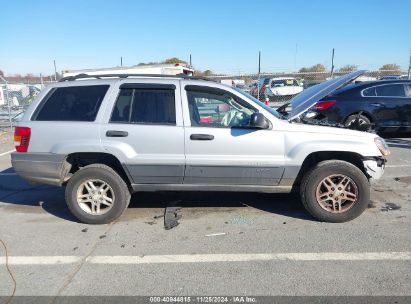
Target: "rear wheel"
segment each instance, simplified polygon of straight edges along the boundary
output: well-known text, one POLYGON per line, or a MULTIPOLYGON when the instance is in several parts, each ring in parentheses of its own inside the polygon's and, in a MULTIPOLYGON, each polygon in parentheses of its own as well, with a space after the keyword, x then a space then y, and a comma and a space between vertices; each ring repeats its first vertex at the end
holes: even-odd
POLYGON ((129 204, 130 198, 130 192, 124 180, 111 168, 105 165, 99 164, 94 164, 85 167, 76 172, 70 179, 67 185, 65 194, 67 205, 74 216, 82 222, 89 224, 106 224, 111 222, 120 217, 129 204))
POLYGON ((345 122, 346 127, 347 126, 351 126, 357 119, 358 116, 358 123, 360 126, 365 125, 370 125, 371 123, 370 119, 367 117, 363 115, 359 115, 356 114, 348 116, 348 117, 345 122))
POLYGON ((304 176, 301 185, 300 191, 302 202, 307 210, 312 216, 321 221, 332 222, 345 222, 353 219, 359 216, 366 208, 369 202, 370 196, 370 188, 368 180, 364 174, 360 169, 348 162, 335 160, 321 162, 304 176))

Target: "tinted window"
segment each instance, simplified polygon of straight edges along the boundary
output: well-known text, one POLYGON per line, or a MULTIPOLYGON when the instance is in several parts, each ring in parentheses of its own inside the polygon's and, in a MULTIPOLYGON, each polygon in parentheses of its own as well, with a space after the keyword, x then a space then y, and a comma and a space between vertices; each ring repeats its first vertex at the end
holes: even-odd
POLYGON ((131 89, 122 89, 117 99, 116 104, 113 110, 110 122, 129 122, 130 117, 129 117, 131 101, 132 99, 133 90, 131 89))
POLYGON ((376 87, 372 87, 368 88, 364 90, 363 91, 363 96, 377 96, 376 93, 376 87))
POLYGON ((40 105, 33 119, 37 121, 94 121, 96 117, 102 101, 109 87, 108 85, 98 85, 94 86, 77 86, 60 88, 56 88, 49 93, 45 100, 40 105))
POLYGON ((411 84, 406 84, 405 87, 405 93, 406 97, 411 97, 411 84))
POLYGON ((377 86, 376 89, 377 96, 386 97, 405 97, 405 95, 404 86, 401 84, 394 84, 390 85, 385 85, 377 86))
POLYGON ((175 94, 174 90, 168 89, 122 89, 119 95, 112 113, 110 122, 125 122, 136 123, 159 124, 170 124, 175 125, 176 121, 175 104, 175 94))
POLYGON ((190 115, 191 123, 192 126, 221 127, 245 127, 249 126, 251 115, 257 111, 249 105, 236 98, 232 95, 223 91, 220 92, 203 90, 195 90, 187 90, 187 97, 190 115))

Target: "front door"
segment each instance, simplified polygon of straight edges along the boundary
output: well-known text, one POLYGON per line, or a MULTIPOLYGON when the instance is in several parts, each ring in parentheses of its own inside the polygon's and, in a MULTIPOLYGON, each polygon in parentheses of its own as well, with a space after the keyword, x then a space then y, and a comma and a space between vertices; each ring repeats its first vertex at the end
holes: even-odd
POLYGON ((184 184, 231 185, 245 185, 274 186, 279 184, 284 170, 284 144, 283 133, 270 130, 253 129, 249 127, 250 115, 258 111, 258 109, 232 92, 207 86, 185 85, 182 89, 182 94, 184 109, 186 167, 185 171, 184 184))

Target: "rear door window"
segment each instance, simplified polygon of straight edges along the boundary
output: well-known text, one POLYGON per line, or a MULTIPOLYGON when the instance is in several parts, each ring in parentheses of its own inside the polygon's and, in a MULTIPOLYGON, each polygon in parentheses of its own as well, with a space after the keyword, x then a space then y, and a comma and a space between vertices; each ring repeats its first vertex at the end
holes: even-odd
POLYGON ((405 97, 405 93, 404 86, 403 84, 394 84, 390 85, 385 85, 377 86, 376 89, 376 93, 378 97, 405 97))
POLYGON ((95 120, 101 104, 110 85, 95 85, 93 86, 75 86, 56 88, 51 91, 40 105, 34 115, 32 120, 39 121, 93 121, 95 120))
POLYGON ((172 125, 176 125, 175 96, 175 89, 137 88, 133 89, 121 89, 111 116, 110 122, 134 123, 141 124, 151 124, 172 125))
POLYGON ((411 98, 411 84, 406 84, 405 87, 405 93, 406 97, 411 98))

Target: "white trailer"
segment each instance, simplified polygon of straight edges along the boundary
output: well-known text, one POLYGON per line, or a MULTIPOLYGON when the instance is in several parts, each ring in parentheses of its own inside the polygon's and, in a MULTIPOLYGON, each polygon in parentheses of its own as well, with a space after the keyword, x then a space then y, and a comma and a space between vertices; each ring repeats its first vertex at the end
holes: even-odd
POLYGON ((71 70, 63 71, 63 77, 74 76, 81 74, 94 75, 122 74, 146 74, 177 75, 182 74, 192 76, 194 71, 192 68, 184 64, 176 63, 178 64, 162 64, 148 65, 125 67, 119 67, 109 68, 95 69, 71 70))

